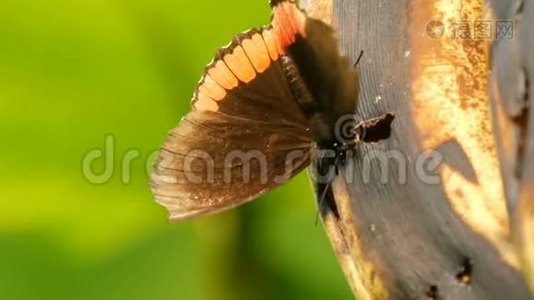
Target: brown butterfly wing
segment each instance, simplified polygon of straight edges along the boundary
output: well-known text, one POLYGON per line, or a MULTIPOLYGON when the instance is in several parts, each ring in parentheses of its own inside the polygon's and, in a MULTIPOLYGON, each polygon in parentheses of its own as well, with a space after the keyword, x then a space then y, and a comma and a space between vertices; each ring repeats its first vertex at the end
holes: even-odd
POLYGON ((257 197, 266 191, 282 184, 308 165, 312 140, 307 119, 294 96, 278 51, 272 52, 276 35, 271 27, 240 34, 228 47, 220 50, 206 70, 195 93, 192 110, 169 135, 155 165, 152 177, 152 189, 157 201, 169 210, 171 219, 179 220, 229 209, 257 197), (275 36, 269 41, 272 32, 275 36))

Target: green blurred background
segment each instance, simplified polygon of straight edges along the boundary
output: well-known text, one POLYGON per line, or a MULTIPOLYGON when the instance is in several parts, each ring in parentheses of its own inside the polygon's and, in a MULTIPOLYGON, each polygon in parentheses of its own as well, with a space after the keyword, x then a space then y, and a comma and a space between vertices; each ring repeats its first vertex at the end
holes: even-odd
POLYGON ((190 98, 203 69, 218 47, 227 44, 235 33, 269 22, 269 8, 266 0, 249 1, 243 0, 212 1, 156 0, 131 1, 123 0, 2 0, 0 7, 0 299, 259 299, 348 299, 352 298, 322 227, 314 225, 316 211, 307 174, 302 174, 285 186, 252 203, 227 213, 178 224, 169 224, 165 210, 154 202, 148 187, 147 163, 164 140, 166 134, 189 109, 190 98), (91 173, 98 175, 108 168, 113 171, 103 184, 91 183, 94 176, 82 171, 83 158, 94 153, 94 149, 113 154, 111 159, 98 158, 91 166, 91 173), (122 159, 135 156, 130 170, 122 166, 122 159), (106 136, 112 144, 106 146, 106 136))

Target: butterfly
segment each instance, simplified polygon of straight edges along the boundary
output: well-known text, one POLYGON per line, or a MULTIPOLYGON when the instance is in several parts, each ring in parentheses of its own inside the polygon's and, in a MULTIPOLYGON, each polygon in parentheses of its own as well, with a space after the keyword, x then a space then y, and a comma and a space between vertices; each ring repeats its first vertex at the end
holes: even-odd
POLYGON ((191 110, 170 133, 156 160, 151 178, 151 187, 157 202, 169 209, 170 220, 181 220, 226 210, 252 200, 272 189, 283 184, 312 163, 314 174, 323 175, 325 179, 318 183, 319 190, 325 190, 336 173, 336 167, 345 163, 348 152, 359 138, 353 125, 350 138, 339 139, 338 123, 345 116, 353 116, 357 105, 358 87, 357 74, 347 58, 340 55, 333 29, 329 25, 310 17, 292 1, 269 1, 272 9, 271 24, 236 35, 228 46, 218 50, 213 59, 206 67, 193 96, 191 110))

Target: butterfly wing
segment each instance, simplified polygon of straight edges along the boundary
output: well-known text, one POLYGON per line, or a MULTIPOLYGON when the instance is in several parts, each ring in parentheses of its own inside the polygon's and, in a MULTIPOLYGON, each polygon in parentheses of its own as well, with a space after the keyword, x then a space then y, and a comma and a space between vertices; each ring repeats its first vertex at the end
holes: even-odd
POLYGON ((308 165, 312 137, 309 131, 309 121, 300 108, 291 87, 292 83, 282 60, 283 48, 289 41, 281 38, 279 28, 271 26, 238 35, 229 46, 218 51, 213 61, 206 69, 193 97, 192 110, 169 135, 156 161, 151 180, 152 189, 157 201, 169 210, 171 219, 179 220, 226 210, 253 199, 266 191, 282 184, 308 165))

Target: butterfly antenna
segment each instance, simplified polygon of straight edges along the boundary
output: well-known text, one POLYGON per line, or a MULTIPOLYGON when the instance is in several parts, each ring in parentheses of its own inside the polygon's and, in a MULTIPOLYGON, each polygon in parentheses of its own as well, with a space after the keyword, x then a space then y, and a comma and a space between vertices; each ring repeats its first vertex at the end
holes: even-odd
POLYGON ((361 50, 359 55, 356 61, 353 66, 356 67, 360 61, 363 55, 363 50, 361 50))

